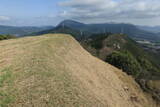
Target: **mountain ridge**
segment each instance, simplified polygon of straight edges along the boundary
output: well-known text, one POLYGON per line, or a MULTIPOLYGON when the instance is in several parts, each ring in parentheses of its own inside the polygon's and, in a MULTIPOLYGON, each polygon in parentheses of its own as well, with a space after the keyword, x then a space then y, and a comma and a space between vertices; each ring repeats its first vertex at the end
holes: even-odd
POLYGON ((109 23, 93 24, 86 24, 78 22, 71 20, 66 20, 64 21, 63 21, 57 26, 61 25, 68 26, 68 27, 83 31, 85 32, 86 31, 94 33, 104 33, 108 32, 113 33, 121 33, 126 34, 130 37, 134 39, 145 39, 153 41, 160 40, 160 37, 155 33, 154 33, 147 31, 139 29, 136 25, 131 24, 119 23, 109 23))
MULTIPOLYGON (((92 34, 99 33, 108 33, 106 32, 113 33, 121 33, 126 34, 130 37, 135 40, 147 40, 153 42, 157 41, 156 42, 160 40, 160 37, 158 33, 155 33, 151 31, 146 29, 141 26, 131 24, 123 23, 109 23, 91 24, 87 24, 72 20, 65 20, 61 22, 55 27, 55 28, 50 26, 42 27, 13 27, 8 26, 6 31, 5 26, 0 26, 0 32, 1 34, 5 34, 9 33, 10 34, 14 34, 20 36, 24 36, 35 34, 40 34, 41 32, 52 33, 56 30, 57 27, 61 26, 62 27, 66 26, 73 30, 80 31, 78 32, 86 33, 87 35, 87 36, 92 34)), ((61 33, 60 31, 59 33, 61 33)))

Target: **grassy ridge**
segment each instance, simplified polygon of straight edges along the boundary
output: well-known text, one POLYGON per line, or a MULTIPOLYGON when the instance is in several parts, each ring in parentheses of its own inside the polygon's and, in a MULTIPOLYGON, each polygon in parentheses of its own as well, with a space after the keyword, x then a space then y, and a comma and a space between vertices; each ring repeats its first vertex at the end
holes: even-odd
POLYGON ((99 106, 104 107, 108 106, 113 107, 116 105, 125 106, 131 105, 141 107, 154 104, 153 102, 147 99, 147 98, 134 81, 134 80, 125 75, 118 69, 94 57, 84 50, 73 38, 68 35, 54 34, 49 34, 47 35, 15 39, 8 40, 0 42, 0 51, 2 52, 0 55, 0 85, 1 83, 0 92, 0 106, 5 107, 9 106, 13 107, 30 106, 41 107, 39 106, 47 107, 54 106, 77 107, 88 107, 99 106), (131 99, 132 93, 135 93, 138 102, 132 101, 131 99), (123 87, 127 84, 129 85, 130 91, 126 92, 123 87), (121 76, 124 80, 123 82, 119 76, 121 76), (118 74, 114 72, 120 72, 118 74), (114 97, 109 97, 112 95, 114 97), (127 80, 127 82, 124 81, 127 80))

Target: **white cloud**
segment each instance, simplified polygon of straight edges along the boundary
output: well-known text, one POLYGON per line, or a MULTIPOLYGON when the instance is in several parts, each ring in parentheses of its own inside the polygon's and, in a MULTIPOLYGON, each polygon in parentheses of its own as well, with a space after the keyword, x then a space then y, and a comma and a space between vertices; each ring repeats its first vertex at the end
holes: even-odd
POLYGON ((9 21, 10 19, 10 17, 4 16, 0 16, 0 21, 9 21))
POLYGON ((110 20, 131 19, 140 19, 140 20, 144 19, 155 18, 160 17, 160 0, 67 0, 69 1, 61 2, 59 4, 60 6, 65 7, 65 10, 59 14, 61 15, 59 16, 66 18, 70 18, 78 20, 88 20, 92 21, 92 20, 96 21, 99 20, 101 21, 106 20, 110 20))

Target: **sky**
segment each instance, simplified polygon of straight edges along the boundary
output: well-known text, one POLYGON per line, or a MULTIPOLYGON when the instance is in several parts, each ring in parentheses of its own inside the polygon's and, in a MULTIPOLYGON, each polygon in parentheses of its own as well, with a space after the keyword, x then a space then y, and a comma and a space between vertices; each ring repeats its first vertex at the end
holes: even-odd
POLYGON ((138 25, 146 25, 153 26, 160 25, 160 0, 0 0, 0 25, 26 26, 46 26, 48 25, 55 26, 60 22, 66 19, 71 19, 82 22, 87 23, 105 23, 109 22, 126 23, 130 23, 138 25))

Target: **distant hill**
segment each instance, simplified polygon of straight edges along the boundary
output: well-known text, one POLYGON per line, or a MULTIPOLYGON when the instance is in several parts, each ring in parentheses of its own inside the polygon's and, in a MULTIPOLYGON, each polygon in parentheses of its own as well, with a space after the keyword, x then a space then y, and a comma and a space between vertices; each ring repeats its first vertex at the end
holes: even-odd
POLYGON ((19 107, 23 106, 30 107, 116 107, 152 107, 150 106, 156 107, 156 104, 150 96, 145 94, 140 88, 134 80, 120 70, 94 57, 82 48, 78 42, 75 39, 68 35, 56 34, 50 34, 46 35, 33 37, 28 37, 4 41, 0 41, 0 52, 3 52, 0 55, 0 107, 19 107))
POLYGON ((149 31, 150 32, 154 32, 155 33, 160 32, 160 26, 152 26, 154 27, 150 26, 136 26, 139 28, 143 30, 149 31))
POLYGON ((10 26, 6 26, 0 25, 0 34, 8 34, 12 35, 21 36, 27 35, 34 32, 41 32, 39 31, 50 29, 54 27, 51 26, 37 27, 27 26, 29 27, 25 26, 27 27, 22 27, 10 26))
POLYGON ((86 32, 86 31, 92 33, 103 33, 107 32, 116 33, 121 33, 126 34, 130 37, 134 39, 141 39, 139 40, 145 39, 151 41, 155 41, 160 40, 160 37, 155 33, 154 33, 140 29, 134 25, 130 24, 118 23, 120 24, 115 23, 111 23, 97 24, 85 24, 78 22, 70 20, 66 20, 62 22, 57 26, 63 26, 63 25, 74 29, 79 30, 86 32))

